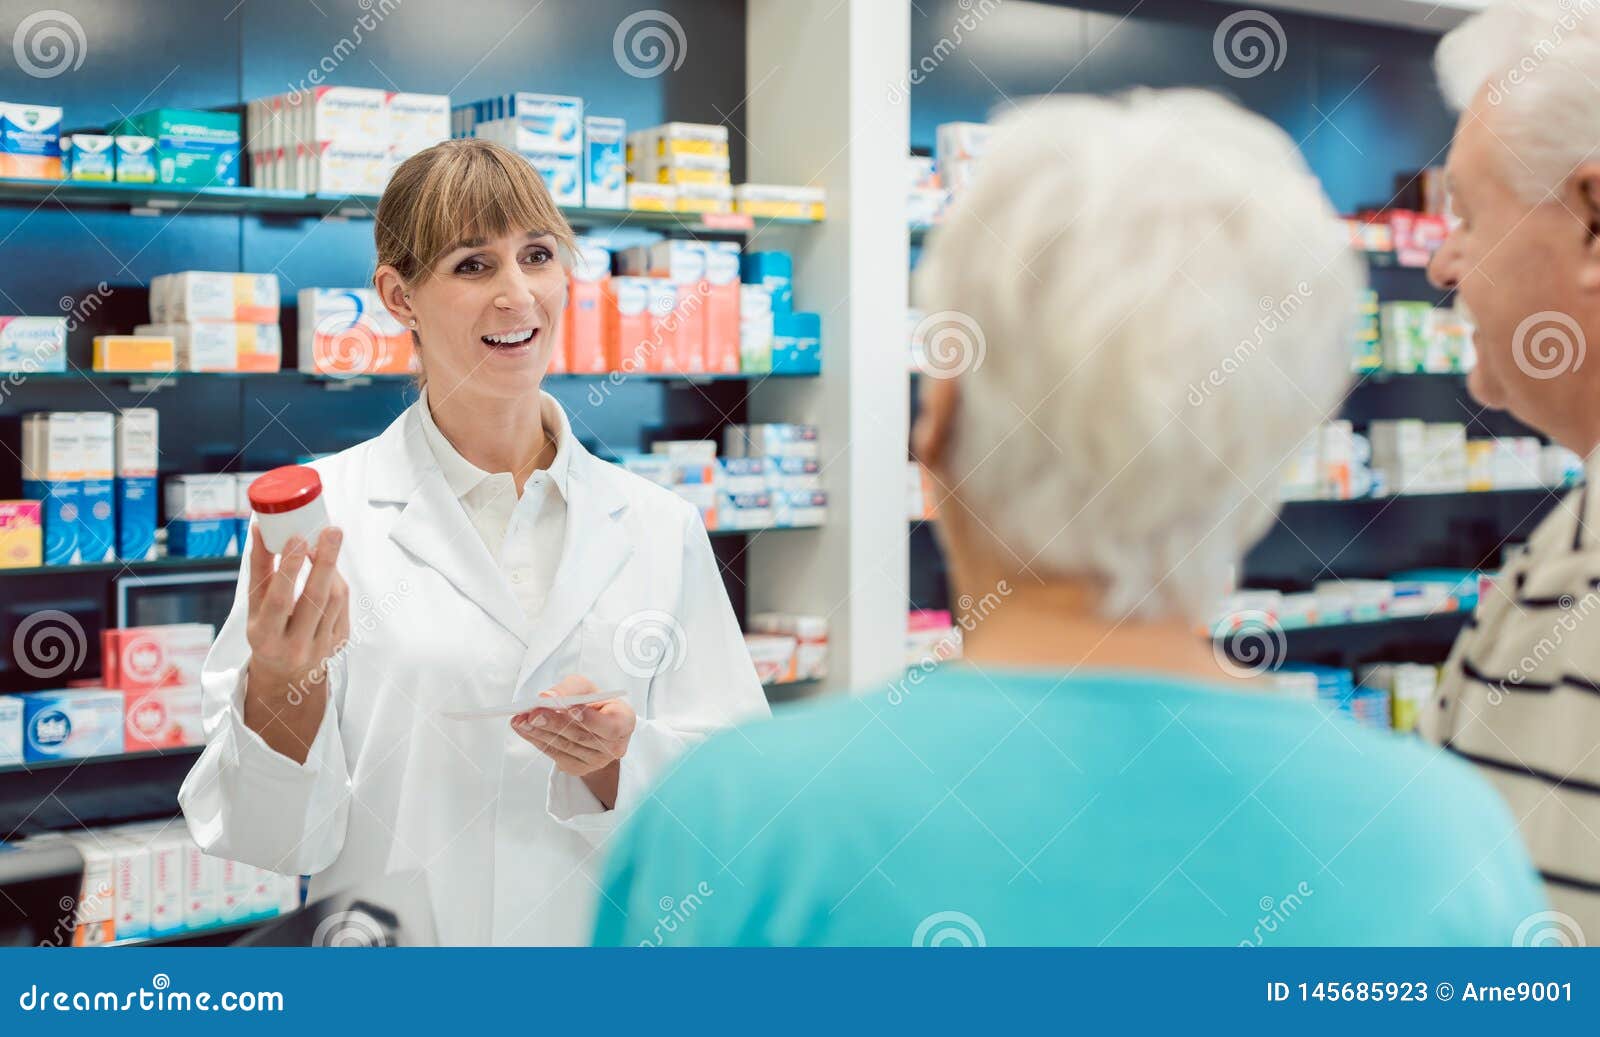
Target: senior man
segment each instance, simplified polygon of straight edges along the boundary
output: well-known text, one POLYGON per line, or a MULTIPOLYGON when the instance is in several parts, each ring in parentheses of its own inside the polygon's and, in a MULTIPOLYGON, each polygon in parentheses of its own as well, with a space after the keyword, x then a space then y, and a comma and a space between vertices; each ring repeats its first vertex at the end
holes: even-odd
POLYGON ((1445 669, 1440 695, 1422 719, 1423 734, 1478 764, 1510 805, 1557 914, 1546 920, 1544 942, 1579 943, 1600 940, 1600 451, 1600 357, 1585 356, 1591 346, 1600 347, 1600 0, 1513 0, 1496 4, 1446 36, 1435 59, 1446 96, 1462 110, 1446 171, 1457 224, 1429 270, 1436 286, 1454 289, 1476 321, 1478 362, 1467 383, 1473 396, 1487 408, 1502 409, 1586 458, 1586 484, 1566 497, 1529 538, 1527 551, 1509 563, 1458 641, 1445 669))
POLYGON ((1274 490, 1294 445, 1328 415, 1350 380, 1346 335, 1364 275, 1315 180, 1283 131, 1213 95, 1183 91, 1034 101, 998 121, 981 169, 931 239, 917 274, 921 307, 953 318, 936 366, 923 379, 914 450, 942 488, 940 533, 965 634, 965 657, 863 696, 841 697, 709 742, 661 786, 612 848, 596 934, 601 944, 1506 944, 1545 903, 1510 816, 1479 775, 1447 754, 1353 726, 1311 703, 1288 701, 1227 680, 1196 626, 1225 589, 1230 568, 1272 521, 1274 490))

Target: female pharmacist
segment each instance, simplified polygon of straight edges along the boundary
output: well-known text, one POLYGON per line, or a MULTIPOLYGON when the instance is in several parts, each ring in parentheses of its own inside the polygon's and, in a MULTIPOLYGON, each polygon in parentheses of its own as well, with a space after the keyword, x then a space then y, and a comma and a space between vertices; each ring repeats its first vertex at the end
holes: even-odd
POLYGON ((425 882, 439 941, 451 944, 575 943, 587 938, 601 847, 614 827, 680 753, 711 730, 767 710, 698 511, 674 494, 587 454, 541 381, 559 334, 573 234, 538 175, 518 155, 483 140, 458 138, 422 152, 399 166, 376 214, 377 288, 385 307, 412 330, 422 372, 421 397, 378 437, 316 463, 332 525, 310 544, 290 541, 276 565, 254 526, 234 605, 204 669, 207 745, 179 797, 193 835, 207 852, 289 874, 312 874, 311 897, 393 871, 415 873, 425 882), (622 692, 601 704, 466 720, 443 714, 519 704, 534 693, 580 694, 622 692))

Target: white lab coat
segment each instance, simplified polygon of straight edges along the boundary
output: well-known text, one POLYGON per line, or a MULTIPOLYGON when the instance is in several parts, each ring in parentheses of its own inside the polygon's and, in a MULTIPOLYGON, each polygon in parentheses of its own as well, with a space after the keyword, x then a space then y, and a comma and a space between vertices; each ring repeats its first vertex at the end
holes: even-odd
POLYGON ((206 746, 178 797, 194 839, 209 853, 289 874, 310 874, 312 898, 385 873, 423 871, 440 943, 453 944, 570 944, 587 942, 605 838, 682 751, 714 729, 768 712, 698 511, 674 494, 573 446, 565 543, 544 612, 530 623, 427 448, 415 404, 379 436, 317 463, 331 521, 346 532, 338 567, 350 589, 350 648, 330 674, 328 707, 303 766, 276 752, 242 722, 249 564, 243 565, 235 602, 203 669, 206 746), (625 695, 640 719, 621 767, 616 810, 604 810, 580 780, 563 774, 501 719, 458 721, 442 718, 441 711, 506 704, 575 672, 625 695))

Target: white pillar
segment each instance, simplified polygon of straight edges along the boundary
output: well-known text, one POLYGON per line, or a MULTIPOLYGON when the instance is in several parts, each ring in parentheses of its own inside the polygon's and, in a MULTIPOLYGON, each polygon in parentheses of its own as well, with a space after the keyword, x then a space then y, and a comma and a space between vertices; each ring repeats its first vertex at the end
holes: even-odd
POLYGON ((756 537, 749 550, 749 607, 830 615, 830 676, 824 690, 868 689, 902 672, 909 587, 905 475, 909 402, 907 362, 908 243, 905 219, 910 106, 906 96, 911 14, 908 0, 750 0, 747 10, 747 170, 749 182, 817 184, 827 189, 827 222, 817 228, 771 228, 755 236, 747 247, 787 249, 794 254, 796 306, 822 312, 822 376, 810 382, 771 379, 751 395, 750 421, 810 421, 819 425, 830 511, 827 527, 813 532, 779 532, 756 537))

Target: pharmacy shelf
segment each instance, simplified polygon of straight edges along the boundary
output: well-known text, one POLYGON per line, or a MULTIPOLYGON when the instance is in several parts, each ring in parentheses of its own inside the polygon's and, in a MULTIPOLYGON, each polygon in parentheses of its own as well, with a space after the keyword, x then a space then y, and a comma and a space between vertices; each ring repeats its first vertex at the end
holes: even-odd
MULTIPOLYGON (((126 384, 148 390, 197 379, 262 382, 297 382, 321 385, 330 389, 363 387, 371 385, 404 386, 412 382, 411 375, 404 374, 339 377, 306 373, 295 370, 272 372, 115 372, 72 369, 64 372, 0 372, 0 380, 12 379, 18 389, 32 382, 60 385, 83 381, 94 383, 126 384)), ((569 373, 546 374, 546 378, 562 381, 593 382, 615 379, 626 381, 635 379, 664 384, 684 386, 720 382, 810 379, 819 375, 760 372, 685 374, 607 372, 591 374, 569 373)))
MULTIPOLYGON (((176 215, 186 213, 223 213, 300 218, 373 219, 380 199, 374 196, 323 196, 250 187, 193 187, 153 184, 0 178, 0 204, 38 207, 53 202, 66 208, 126 210, 140 215, 176 215)), ((621 227, 668 232, 727 235, 747 234, 772 225, 812 226, 821 221, 790 218, 753 218, 746 214, 703 214, 569 207, 562 210, 572 225, 580 227, 621 227)))
MULTIPOLYGON (((1397 255, 1393 251, 1367 250, 1362 253, 1371 268, 1390 270, 1408 270, 1423 274, 1427 271, 1427 265, 1405 264, 1399 263, 1397 255)), ((921 246, 928 233, 938 225, 908 224, 909 243, 914 247, 921 246)))
MULTIPOLYGON (((62 768, 74 768, 87 765, 113 764, 172 757, 192 758, 198 756, 203 746, 188 746, 168 749, 33 762, 0 766, 0 775, 6 775, 14 772, 30 774, 62 768)), ((27 692, 18 692, 12 694, 27 694, 27 692)))
POLYGON ((276 915, 268 918, 261 918, 192 930, 187 930, 155 937, 138 937, 115 940, 99 946, 109 947, 182 945, 193 943, 206 943, 243 934, 284 916, 276 915))
POLYGON ((49 565, 15 568, 0 568, 0 579, 8 577, 62 575, 111 572, 119 574, 138 574, 152 572, 236 568, 239 563, 238 557, 182 557, 172 556, 149 560, 115 561, 70 565, 49 565))
MULTIPOLYGON (((1279 625, 1272 627, 1287 636, 1305 632, 1335 631, 1383 628, 1396 625, 1444 620, 1462 621, 1471 614, 1471 609, 1457 607, 1434 610, 1429 612, 1413 614, 1389 615, 1363 619, 1349 619, 1329 622, 1305 623, 1290 625, 1279 625)), ((1239 631, 1226 631, 1214 628, 1210 635, 1212 640, 1225 642, 1239 631)))
POLYGON ((1342 498, 1297 498, 1280 501, 1283 508, 1296 508, 1310 506, 1380 504, 1413 500, 1435 500, 1459 497, 1486 497, 1537 494, 1560 495, 1583 484, 1574 483, 1563 485, 1543 485, 1499 488, 1484 490, 1452 490, 1408 492, 1388 495, 1342 498))
MULTIPOLYGON (((119 574, 140 574, 150 572, 237 568, 240 561, 239 556, 193 558, 168 556, 151 560, 129 561, 115 561, 72 565, 52 565, 12 568, 0 568, 0 578, 30 576, 67 576, 76 574, 113 572, 119 574)), ((748 529, 708 529, 708 535, 713 538, 728 538, 761 534, 820 529, 820 525, 807 526, 773 526, 748 529)))

